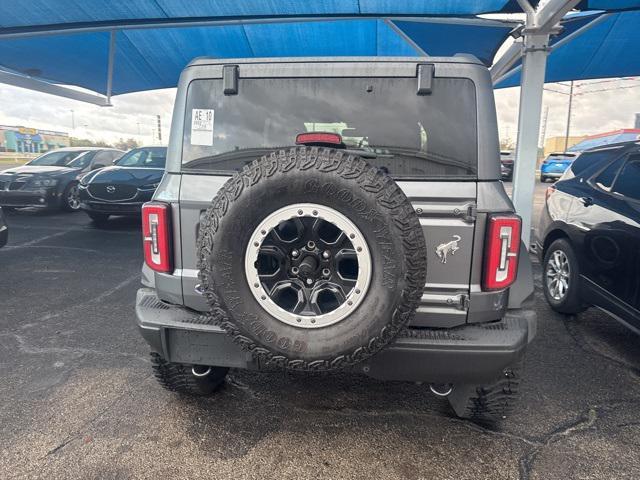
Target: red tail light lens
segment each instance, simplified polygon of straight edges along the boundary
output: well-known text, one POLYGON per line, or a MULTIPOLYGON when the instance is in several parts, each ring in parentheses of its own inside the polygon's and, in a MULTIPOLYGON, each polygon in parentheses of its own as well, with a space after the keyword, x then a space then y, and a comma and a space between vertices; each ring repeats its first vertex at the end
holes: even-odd
POLYGON ((159 272, 169 272, 172 270, 171 253, 171 247, 170 206, 163 203, 151 202, 143 205, 142 210, 142 223, 144 256, 146 264, 152 269, 159 272))
POLYGON ((296 136, 296 144, 333 144, 338 145, 342 144, 342 139, 341 135, 334 133, 312 132, 308 133, 301 133, 296 136))
POLYGON ((521 232, 521 219, 515 215, 496 215, 489 217, 486 236, 483 283, 483 290, 499 290, 507 288, 516 281, 521 232))

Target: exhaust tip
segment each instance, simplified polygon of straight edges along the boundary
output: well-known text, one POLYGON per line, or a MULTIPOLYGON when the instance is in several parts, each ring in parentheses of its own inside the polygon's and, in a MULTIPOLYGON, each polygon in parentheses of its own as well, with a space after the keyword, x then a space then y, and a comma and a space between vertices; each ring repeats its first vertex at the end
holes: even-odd
POLYGON ((429 387, 432 393, 437 396, 441 397, 445 397, 449 395, 453 390, 454 387, 453 384, 430 384, 429 387))
POLYGON ((196 365, 192 367, 192 374, 196 377, 206 377, 211 371, 211 366, 196 365))

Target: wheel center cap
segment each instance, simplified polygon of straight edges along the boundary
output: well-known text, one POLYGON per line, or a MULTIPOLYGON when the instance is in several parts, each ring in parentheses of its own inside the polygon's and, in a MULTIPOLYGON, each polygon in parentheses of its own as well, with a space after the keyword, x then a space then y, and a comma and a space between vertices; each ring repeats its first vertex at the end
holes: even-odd
POLYGON ((307 277, 311 276, 317 269, 318 265, 318 261, 314 255, 308 255, 303 258, 300 264, 299 269, 302 276, 307 277))

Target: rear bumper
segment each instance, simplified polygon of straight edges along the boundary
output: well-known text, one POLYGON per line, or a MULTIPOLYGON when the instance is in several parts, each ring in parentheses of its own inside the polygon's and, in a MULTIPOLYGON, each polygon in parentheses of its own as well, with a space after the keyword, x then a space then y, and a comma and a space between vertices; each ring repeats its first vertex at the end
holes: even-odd
POLYGON ((59 196, 55 187, 45 188, 47 189, 35 190, 4 190, 0 191, 0 206, 15 207, 36 207, 45 208, 57 205, 60 201, 59 196))
POLYGON ((141 209, 144 202, 133 202, 113 203, 90 201, 83 201, 80 206, 81 209, 87 212, 114 215, 127 215, 136 216, 141 214, 141 209))
MULTIPOLYGON (((450 329, 409 329, 384 350, 368 360, 353 367, 357 371, 378 379, 451 383, 479 383, 491 381, 498 377, 503 369, 521 358, 529 342, 534 338, 536 330, 536 316, 534 310, 511 310, 501 321, 484 324, 472 324, 450 329)), ((153 289, 143 288, 138 291, 136 305, 137 324, 142 335, 153 350, 161 354, 169 361, 178 363, 221 366, 248 369, 261 369, 266 368, 249 353, 241 350, 221 328, 213 325, 198 323, 199 315, 191 310, 161 302, 153 289)))

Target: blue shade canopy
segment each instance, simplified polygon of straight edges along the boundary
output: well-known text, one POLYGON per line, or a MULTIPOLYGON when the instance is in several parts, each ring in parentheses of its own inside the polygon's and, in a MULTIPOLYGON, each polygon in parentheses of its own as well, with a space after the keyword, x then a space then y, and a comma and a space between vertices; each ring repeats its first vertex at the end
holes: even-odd
POLYGON ((30 0, 26 1, 0 0, 0 28, 21 28, 37 30, 37 26, 47 25, 94 24, 101 22, 118 23, 132 20, 142 23, 158 20, 212 18, 231 18, 316 16, 359 15, 382 16, 396 15, 469 16, 486 13, 507 12, 521 12, 516 0, 190 0, 30 0))
MULTIPOLYGON (((596 24, 578 34, 567 42, 553 49, 548 59, 545 82, 554 82, 600 78, 633 76, 640 75, 640 11, 629 11, 611 14, 598 20, 596 24)), ((499 83, 496 87, 501 88, 520 85, 520 66, 514 69, 512 74, 499 83)), ((565 37, 577 29, 572 30, 553 40, 552 45, 558 43, 565 37)), ((635 3, 634 2, 618 2, 624 4, 635 3)))
MULTIPOLYGON (((200 56, 211 56, 219 58, 256 57, 335 56, 417 56, 422 53, 385 21, 373 19, 342 20, 168 28, 138 29, 121 30, 116 33, 112 93, 117 94, 176 86, 181 70, 194 58, 200 56)), ((56 82, 80 86, 102 94, 106 91, 110 32, 92 32, 16 38, 0 40, 0 65, 7 69, 56 82)), ((432 56, 471 53, 490 63, 494 53, 507 36, 513 25, 471 26, 443 23, 420 22, 402 22, 398 27, 408 36, 415 36, 417 44, 432 56)))
POLYGON ((411 21, 397 20, 393 23, 408 36, 425 53, 432 56, 449 56, 459 53, 470 53, 474 55, 487 65, 491 65, 493 59, 499 47, 506 39, 513 27, 512 25, 496 26, 465 24, 430 23, 411 21))

